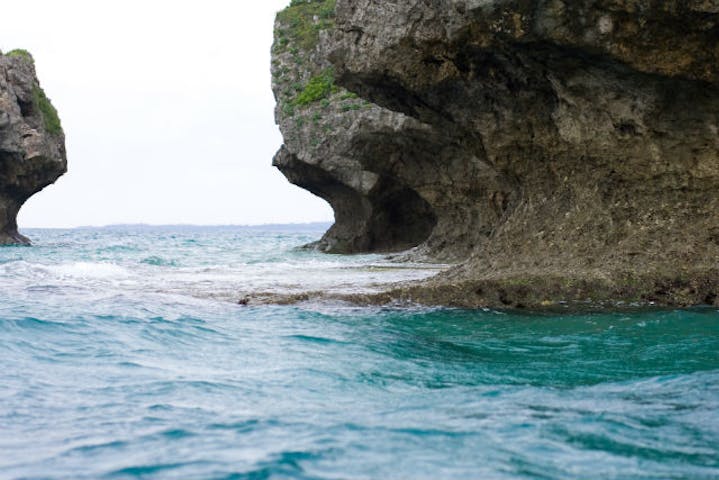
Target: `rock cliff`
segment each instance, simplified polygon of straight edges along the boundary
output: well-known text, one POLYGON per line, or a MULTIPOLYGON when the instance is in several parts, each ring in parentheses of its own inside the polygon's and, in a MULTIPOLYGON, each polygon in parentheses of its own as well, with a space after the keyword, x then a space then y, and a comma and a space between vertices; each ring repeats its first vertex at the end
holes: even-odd
POLYGON ((0 52, 0 245, 15 244, 29 244, 29 240, 18 232, 16 217, 21 207, 28 198, 53 182, 66 171, 66 161, 64 135, 57 113, 42 89, 36 76, 33 58, 24 50, 16 50, 4 55, 0 52))
POLYGON ((327 199, 335 209, 336 223, 321 242, 327 251, 395 251, 414 247, 413 256, 459 260, 461 264, 427 283, 400 287, 386 297, 463 306, 539 306, 565 301, 633 301, 662 304, 718 303, 719 279, 719 2, 711 0, 666 1, 646 0, 385 0, 338 0, 336 6, 327 1, 293 2, 295 12, 326 8, 326 21, 314 13, 305 16, 300 32, 312 31, 313 41, 298 45, 292 20, 279 15, 273 68, 279 122, 286 141, 275 162, 291 181, 327 199), (325 72, 331 86, 319 103, 298 101, 317 73, 325 72), (361 108, 347 112, 341 104, 349 94, 361 108), (281 81, 287 67, 294 73, 288 83, 281 81), (296 83, 296 93, 283 89, 296 83))
POLYGON ((402 145, 391 145, 394 139, 408 138, 411 131, 421 138, 428 128, 406 116, 371 104, 335 84, 334 71, 327 57, 332 44, 329 34, 334 26, 335 1, 293 1, 291 6, 279 14, 276 22, 272 64, 273 88, 277 102, 276 117, 286 142, 275 157, 274 163, 290 181, 327 200, 334 209, 336 222, 316 246, 325 252, 342 253, 403 250, 415 246, 429 236, 436 221, 425 200, 393 178, 374 172, 362 163, 372 155, 366 149, 377 148, 378 142, 371 137, 385 137, 390 141, 380 141, 384 148, 402 151, 402 145))

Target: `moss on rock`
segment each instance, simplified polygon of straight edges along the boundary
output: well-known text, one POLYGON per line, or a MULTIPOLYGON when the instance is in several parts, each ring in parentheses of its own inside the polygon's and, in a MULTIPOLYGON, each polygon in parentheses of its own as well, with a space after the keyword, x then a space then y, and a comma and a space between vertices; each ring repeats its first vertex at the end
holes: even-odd
POLYGON ((15 49, 6 53, 5 55, 9 57, 18 57, 23 58, 30 61, 34 61, 34 60, 30 52, 24 49, 15 49))
POLYGON ((293 103, 297 106, 304 106, 329 97, 337 88, 334 83, 334 74, 333 69, 329 68, 324 70, 319 74, 311 78, 295 99, 293 103))
POLYGON ((33 102, 35 106, 41 114, 43 118, 45 128, 47 132, 53 135, 58 134, 62 132, 62 125, 57 111, 45 94, 41 87, 35 85, 33 89, 33 102))

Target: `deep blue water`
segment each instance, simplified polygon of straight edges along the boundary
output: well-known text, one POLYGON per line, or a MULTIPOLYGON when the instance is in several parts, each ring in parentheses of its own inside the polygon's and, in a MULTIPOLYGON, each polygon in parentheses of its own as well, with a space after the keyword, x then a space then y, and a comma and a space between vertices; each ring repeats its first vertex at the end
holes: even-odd
POLYGON ((173 228, 118 228, 29 231, 37 246, 0 250, 0 478, 55 479, 123 479, 402 478, 413 479, 466 478, 719 479, 719 312, 715 309, 543 315, 509 312, 426 309, 358 308, 340 304, 244 307, 232 303, 232 290, 327 288, 374 288, 382 282, 427 274, 387 268, 377 256, 332 257, 293 248, 322 234, 316 227, 281 230, 173 228))

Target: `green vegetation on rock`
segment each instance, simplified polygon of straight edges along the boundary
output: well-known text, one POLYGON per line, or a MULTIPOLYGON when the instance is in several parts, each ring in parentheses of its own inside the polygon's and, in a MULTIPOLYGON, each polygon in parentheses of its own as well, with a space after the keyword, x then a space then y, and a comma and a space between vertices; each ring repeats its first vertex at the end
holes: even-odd
MULTIPOLYGON (((33 99, 33 104, 36 110, 39 111, 43 119, 45 130, 50 134, 54 135, 62 132, 61 122, 57 111, 39 85, 35 84, 32 91, 33 99)), ((30 52, 24 49, 15 49, 6 53, 5 56, 21 58, 33 62, 35 62, 30 52)))
POLYGON ((54 135, 62 132, 62 126, 57 111, 45 94, 43 90, 36 84, 33 89, 33 102, 35 106, 41 114, 43 118, 45 128, 47 132, 54 135))
POLYGON ((5 55, 9 57, 20 57, 31 61, 35 61, 30 53, 30 52, 24 49, 15 49, 6 53, 5 55))
POLYGON ((290 43, 308 51, 314 49, 319 40, 319 32, 334 26, 334 20, 336 0, 292 0, 290 6, 278 13, 277 18, 282 26, 276 34, 278 48, 283 49, 290 43))
POLYGON ((307 84, 293 102, 297 106, 304 106, 329 97, 337 88, 334 83, 334 71, 330 68, 324 70, 319 74, 311 78, 307 84))

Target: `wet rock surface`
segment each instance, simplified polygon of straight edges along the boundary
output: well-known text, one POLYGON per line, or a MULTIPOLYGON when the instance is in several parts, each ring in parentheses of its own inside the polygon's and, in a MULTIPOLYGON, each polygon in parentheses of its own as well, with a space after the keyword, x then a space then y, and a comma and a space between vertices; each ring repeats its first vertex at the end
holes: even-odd
POLYGON ((28 198, 56 180, 66 171, 66 158, 63 132, 57 113, 39 85, 32 57, 25 51, 14 51, 4 55, 0 53, 0 245, 17 244, 30 244, 29 240, 18 232, 16 217, 21 207, 28 198))
MULTIPOLYGON (((327 199, 335 209, 336 223, 321 242, 326 251, 399 251, 413 246, 409 256, 458 261, 460 265, 424 283, 401 286, 376 301, 394 299, 455 306, 534 307, 562 302, 623 301, 665 305, 717 303, 719 280, 719 4, 712 1, 576 1, 338 0, 331 25, 324 25, 309 57, 297 49, 294 58, 304 59, 297 72, 332 69, 334 84, 357 94, 364 108, 354 111, 333 110, 326 121, 299 125, 285 113, 283 97, 278 95, 278 117, 286 142, 275 162, 293 182, 327 199)), ((278 70, 288 63, 276 51, 274 68, 276 92, 278 70)), ((327 108, 328 102, 309 105, 313 109, 327 108)))

